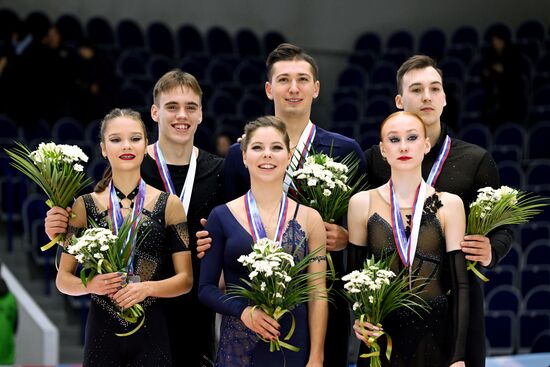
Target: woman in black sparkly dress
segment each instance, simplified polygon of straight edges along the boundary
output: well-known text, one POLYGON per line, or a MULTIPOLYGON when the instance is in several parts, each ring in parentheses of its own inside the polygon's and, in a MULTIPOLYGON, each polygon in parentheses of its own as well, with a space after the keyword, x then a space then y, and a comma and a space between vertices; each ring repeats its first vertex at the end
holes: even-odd
POLYGON ((140 166, 146 153, 147 141, 144 125, 138 113, 130 110, 115 109, 104 118, 101 128, 101 142, 102 154, 109 160, 110 168, 92 193, 78 197, 72 208, 75 217, 70 220, 67 240, 87 226, 90 219, 102 227, 107 227, 111 216, 141 215, 142 226, 138 229, 134 260, 131 265, 134 270, 133 282, 126 285, 125 276, 120 273, 98 274, 85 287, 78 277, 74 275, 77 265, 75 257, 67 253, 62 254, 56 285, 61 292, 75 296, 90 294, 92 300, 87 323, 83 366, 172 366, 167 324, 158 298, 170 298, 189 292, 193 282, 189 241, 186 219, 179 197, 158 190, 146 184, 140 177, 140 166), (145 318, 143 326, 129 336, 121 337, 114 334, 132 331, 137 325, 128 323, 118 315, 120 308, 128 308, 138 303, 145 309, 145 318))
MULTIPOLYGON (((420 295, 431 308, 418 315, 405 308, 398 309, 382 321, 382 328, 393 339, 393 350, 389 362, 385 357, 385 341, 380 342, 382 349, 380 356, 383 366, 454 366, 464 366, 465 346, 468 315, 468 283, 464 256, 460 249, 460 243, 465 233, 465 216, 462 201, 458 196, 443 192, 437 192, 422 180, 421 166, 423 157, 430 149, 430 144, 423 121, 417 115, 407 112, 395 112, 382 123, 380 149, 391 168, 391 177, 389 182, 375 189, 356 194, 351 199, 348 212, 349 238, 355 254, 363 249, 367 256, 373 255, 378 259, 397 252, 399 255, 391 266, 395 274, 406 268, 412 272, 412 286, 420 286, 420 295), (451 289, 453 302, 448 302, 446 294, 451 289), (454 317, 451 321, 448 315, 450 306, 454 317)), ((365 322, 366 334, 375 337, 378 327, 365 322)), ((358 320, 354 326, 356 337, 365 342, 358 320)), ((368 365, 369 359, 359 358, 358 366, 368 365)), ((356 267, 364 260, 363 256, 353 261, 356 267)), ((361 353, 366 352, 366 347, 362 342, 361 353)))

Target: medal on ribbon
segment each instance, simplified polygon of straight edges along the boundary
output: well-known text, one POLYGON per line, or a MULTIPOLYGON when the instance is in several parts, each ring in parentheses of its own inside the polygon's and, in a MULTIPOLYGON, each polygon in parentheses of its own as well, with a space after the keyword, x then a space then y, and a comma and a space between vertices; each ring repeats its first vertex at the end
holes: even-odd
MULTIPOLYGON (((250 230, 254 243, 263 238, 267 237, 267 235, 252 192, 249 190, 244 197, 245 201, 245 207, 250 230)), ((288 209, 288 200, 287 195, 283 192, 280 204, 276 230, 273 240, 279 242, 281 241, 288 209)))
POLYGON ((283 186, 284 192, 287 193, 289 189, 297 190, 292 182, 293 172, 301 167, 309 152, 316 134, 316 125, 309 121, 301 135, 297 145, 292 156, 291 161, 286 171, 286 174, 283 186))
POLYGON ((429 186, 435 187, 436 182, 440 174, 444 164, 449 154, 451 147, 451 138, 447 135, 439 152, 437 158, 432 167, 430 173, 426 182, 429 186))
MULTIPOLYGON (((183 205, 186 214, 188 213, 192 191, 193 189, 197 163, 197 148, 193 147, 190 159, 188 172, 186 177, 185 182, 179 197, 183 205)), ((177 195, 173 182, 164 157, 160 148, 158 140, 153 147, 155 161, 165 188, 166 192, 177 195)))
POLYGON ((390 179, 389 183, 390 189, 390 206, 392 225, 392 231, 399 256, 404 266, 410 268, 411 270, 417 246, 420 225, 426 193, 427 184, 422 180, 418 187, 417 187, 412 210, 411 232, 409 238, 406 237, 405 229, 397 197, 395 193, 392 180, 390 179))
MULTIPOLYGON (((132 277, 134 276, 133 271, 133 260, 135 252, 135 248, 137 237, 132 235, 136 230, 140 219, 144 203, 146 185, 143 179, 141 179, 139 185, 138 193, 135 199, 134 206, 130 215, 130 219, 134 221, 132 227, 127 235, 127 239, 134 238, 131 244, 126 243, 126 246, 131 245, 131 250, 127 265, 128 271, 128 275, 132 277)), ((121 226, 124 221, 121 208, 120 201, 116 193, 112 180, 109 184, 109 216, 111 221, 113 234, 117 235, 121 226)), ((139 281, 139 279, 134 279, 135 281, 139 281)))

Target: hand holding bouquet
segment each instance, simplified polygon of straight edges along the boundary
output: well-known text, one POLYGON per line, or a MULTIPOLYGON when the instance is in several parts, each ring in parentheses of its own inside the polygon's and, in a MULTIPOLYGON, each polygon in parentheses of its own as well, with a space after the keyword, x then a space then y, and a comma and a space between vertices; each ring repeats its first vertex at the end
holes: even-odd
MULTIPOLYGON (((312 294, 315 290, 315 285, 310 282, 326 277, 324 272, 314 273, 308 273, 307 268, 311 262, 324 247, 321 247, 305 256, 302 260, 296 263, 292 254, 285 253, 279 242, 264 238, 253 245, 253 250, 250 254, 242 256, 237 260, 249 269, 249 279, 241 279, 247 287, 228 284, 229 294, 247 298, 253 306, 253 312, 257 307, 274 319, 279 320, 284 314, 289 313, 292 317, 292 325, 287 335, 281 340, 270 341, 270 351, 280 350, 281 347, 298 352, 298 348, 285 342, 292 337, 295 326, 295 321, 290 311, 296 306, 312 299, 312 294)), ((316 296, 326 298, 326 293, 316 296)))
MULTIPOLYGON (((470 204, 470 210, 467 221, 466 235, 481 235, 486 236, 493 230, 500 226, 525 223, 542 211, 542 207, 548 205, 545 198, 540 197, 505 186, 495 189, 489 187, 485 187, 478 190, 478 195, 475 201, 470 204)), ((475 268, 476 262, 469 261, 467 267, 483 280, 488 282, 488 279, 475 268)))
POLYGON ((332 158, 325 154, 321 153, 310 155, 306 158, 303 166, 293 172, 293 181, 294 185, 297 190, 293 196, 295 200, 302 204, 313 208, 317 210, 325 222, 333 223, 338 220, 347 213, 347 209, 350 197, 356 192, 363 190, 365 185, 363 183, 364 175, 358 178, 355 177, 359 166, 359 159, 352 153, 345 157, 340 163, 336 162, 332 158), (351 181, 354 180, 354 184, 350 186, 351 181))
MULTIPOLYGON (((92 278, 98 274, 112 273, 117 272, 127 273, 128 266, 132 259, 134 250, 131 245, 137 232, 137 227, 134 231, 130 231, 133 226, 136 225, 135 220, 125 220, 119 230, 118 236, 113 234, 110 229, 95 227, 86 229, 80 237, 74 237, 71 244, 67 248, 68 253, 74 255, 76 259, 82 266, 80 273, 80 278, 85 287, 92 278)), ((128 333, 114 334, 118 336, 127 336, 133 334, 143 325, 145 318, 144 311, 141 305, 136 304, 128 308, 120 311, 120 316, 126 321, 130 323, 136 323, 140 317, 142 317, 138 326, 128 333)))
MULTIPOLYGON (((57 206, 65 208, 72 203, 76 194, 84 188, 91 184, 92 180, 86 177, 81 162, 87 162, 88 158, 79 147, 72 145, 58 145, 54 143, 40 143, 37 149, 32 152, 21 143, 16 143, 17 147, 11 150, 6 149, 6 152, 13 161, 11 165, 24 174, 40 186, 49 198, 46 203, 50 208, 57 206)), ((65 237, 65 234, 60 234, 47 244, 41 247, 42 252, 49 249, 56 243, 62 243, 65 237)))
POLYGON ((352 305, 353 310, 358 317, 361 328, 361 332, 371 352, 360 356, 362 358, 370 358, 370 367, 381 366, 380 355, 380 347, 377 340, 382 336, 386 335, 386 358, 390 360, 392 348, 391 337, 381 329, 384 318, 393 311, 404 306, 417 313, 416 309, 429 309, 424 300, 415 293, 415 287, 410 289, 408 280, 404 273, 396 274, 388 268, 393 258, 377 261, 372 257, 366 260, 362 270, 356 270, 342 277, 344 283, 344 295, 352 305), (379 327, 378 336, 368 336, 363 325, 366 322, 379 327))

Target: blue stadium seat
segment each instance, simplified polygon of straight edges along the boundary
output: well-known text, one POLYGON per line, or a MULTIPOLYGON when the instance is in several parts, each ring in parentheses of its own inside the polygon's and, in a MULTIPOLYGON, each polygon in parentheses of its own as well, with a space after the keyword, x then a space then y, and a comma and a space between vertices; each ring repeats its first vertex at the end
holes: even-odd
POLYGON ((363 88, 355 87, 337 87, 333 94, 333 104, 335 105, 345 100, 350 99, 357 101, 360 104, 364 102, 365 96, 365 92, 363 88))
POLYGON ((370 73, 369 84, 388 84, 395 85, 395 76, 397 69, 393 64, 386 62, 378 62, 373 68, 370 73))
POLYGON ((539 334, 535 339, 530 350, 530 353, 541 353, 550 352, 550 331, 547 330, 539 334))
POLYGON ((374 118, 382 118, 382 120, 393 112, 395 108, 388 99, 383 97, 375 98, 369 100, 365 108, 364 114, 365 118, 369 119, 374 118))
POLYGON ((466 70, 465 63, 460 59, 452 57, 447 57, 441 61, 438 65, 441 70, 442 70, 444 79, 446 82, 449 78, 460 82, 461 84, 465 76, 466 70))
POLYGON ((217 85, 221 83, 232 83, 234 79, 234 70, 231 65, 226 62, 223 59, 217 58, 209 64, 206 70, 206 80, 213 85, 217 85))
POLYGON ((545 185, 550 183, 549 179, 550 165, 550 159, 538 159, 530 161, 526 171, 526 184, 530 186, 545 185))
POLYGON ((505 145, 501 146, 494 145, 491 149, 491 154, 494 160, 497 164, 508 161, 517 162, 515 163, 523 161, 523 156, 522 152, 519 147, 513 146, 509 146, 505 145))
MULTIPOLYGON (((543 51, 543 45, 538 41, 530 39, 525 39, 527 40, 522 40, 517 42, 517 47, 518 45, 519 50, 523 55, 527 56, 531 63, 531 69, 536 62, 537 62, 541 55, 543 51)), ((531 73, 532 75, 532 70, 531 73)))
POLYGON ((497 163, 500 179, 501 184, 512 187, 517 188, 523 188, 525 183, 525 179, 523 171, 521 165, 516 161, 506 161, 497 163))
POLYGON ((258 66, 256 63, 250 62, 241 62, 234 71, 234 75, 233 79, 243 87, 261 85, 265 80, 264 71, 262 66, 258 66))
POLYGON ((522 267, 524 268, 529 265, 550 265, 550 238, 542 238, 537 240, 536 240, 528 245, 524 252, 523 262, 522 267))
POLYGON ((141 88, 133 84, 127 83, 120 88, 118 96, 118 107, 123 108, 130 108, 139 110, 142 109, 148 105, 146 96, 141 88))
POLYGON ((278 46, 282 43, 286 42, 286 40, 284 36, 279 32, 275 31, 272 30, 265 33, 262 39, 264 53, 267 55, 270 53, 278 46))
POLYGON ((453 44, 448 47, 447 56, 461 60, 467 67, 473 59, 477 49, 470 45, 464 44, 453 44))
POLYGON ((495 130, 493 138, 494 144, 497 146, 514 146, 519 148, 523 151, 525 146, 526 134, 525 128, 521 125, 517 123, 512 122, 508 122, 501 125, 495 130))
POLYGON ((172 58, 175 54, 175 44, 174 35, 172 31, 165 23, 159 22, 154 22, 149 24, 146 30, 147 40, 147 46, 151 53, 155 54, 162 55, 172 58))
POLYGON ((178 53, 180 57, 188 56, 190 54, 199 54, 204 53, 205 49, 204 41, 201 34, 197 28, 193 25, 187 24, 183 24, 177 29, 176 36, 176 42, 178 53))
POLYGON ((148 62, 147 67, 147 73, 150 79, 155 81, 159 79, 163 75, 167 72, 176 68, 177 66, 173 58, 163 55, 152 55, 148 62))
POLYGON ((519 26, 516 31, 516 40, 536 40, 542 43, 545 41, 545 27, 540 21, 536 20, 529 20, 522 22, 519 26))
MULTIPOLYGON (((465 141, 470 143, 475 144, 484 148, 490 150, 492 146, 492 137, 489 128, 485 125, 473 123, 469 125, 465 126, 461 129, 461 139, 465 141)), ((478 96, 474 96, 474 98, 482 98, 478 96)))
POLYGON ((514 351, 517 339, 517 320, 515 314, 509 311, 488 311, 485 316, 486 331, 489 342, 488 355, 502 354, 510 354, 514 351))
POLYGON ((217 115, 236 115, 236 105, 232 96, 228 94, 221 91, 216 91, 210 99, 208 103, 208 112, 217 115))
POLYGON ((374 145, 378 145, 380 141, 380 136, 378 131, 374 129, 366 129, 365 127, 369 125, 367 125, 361 124, 359 133, 360 137, 359 141, 361 146, 363 150, 366 150, 370 148, 374 145))
POLYGON ((522 268, 520 276, 520 287, 521 291, 524 296, 533 289, 541 285, 550 285, 550 264, 545 265, 526 265, 522 268))
POLYGON ((348 59, 348 64, 352 66, 357 66, 364 70, 367 74, 372 68, 375 64, 379 57, 373 53, 369 51, 354 51, 348 59))
POLYGON ((118 46, 122 49, 133 48, 141 48, 145 47, 144 35, 142 29, 136 21, 129 19, 124 19, 119 21, 116 27, 117 42, 118 46))
POLYGON ((65 143, 69 140, 84 140, 84 129, 82 124, 77 120, 71 117, 62 117, 55 122, 52 128, 52 137, 55 142, 60 143, 65 143))
POLYGON ((129 49, 122 52, 117 61, 117 74, 124 80, 126 80, 133 77, 142 78, 147 75, 146 67, 148 62, 150 58, 150 55, 142 50, 129 49))
POLYGON ((533 86, 535 90, 546 85, 550 82, 550 50, 546 50, 548 51, 540 57, 536 64, 535 70, 535 74, 533 80, 533 86))
POLYGON ((345 100, 334 106, 332 119, 334 122, 351 121, 358 121, 361 117, 361 112, 360 107, 357 102, 358 101, 352 100, 345 100))
POLYGON ((105 171, 108 166, 108 161, 105 159, 101 157, 101 154, 100 156, 93 159, 88 163, 87 171, 89 175, 93 180, 93 186, 99 182, 103 176, 103 175, 105 171))
POLYGON ((370 32, 364 33, 359 36, 355 43, 354 48, 355 51, 365 51, 373 53, 375 55, 380 55, 382 48, 382 42, 380 37, 377 33, 370 32))
POLYGON ((214 26, 209 29, 206 34, 206 39, 209 53, 212 55, 233 54, 234 50, 233 41, 231 37, 226 29, 219 26, 214 26))
POLYGON ((248 94, 243 96, 237 105, 237 114, 247 121, 252 120, 265 114, 265 104, 266 99, 258 96, 248 94))
POLYGON ((524 311, 546 311, 550 310, 550 285, 542 285, 537 287, 536 287, 529 292, 524 299, 522 307, 524 311))
POLYGON ((501 285, 491 290, 491 291, 486 297, 485 307, 487 311, 509 311, 515 314, 519 311, 521 306, 522 298, 520 291, 515 287, 507 285, 501 285))
POLYGON ((343 87, 355 87, 364 88, 366 84, 366 80, 367 78, 365 73, 363 69, 359 67, 355 66, 349 66, 341 72, 338 78, 338 86, 343 87))
POLYGON ((206 82, 205 77, 205 73, 206 67, 205 63, 201 62, 202 58, 194 56, 187 56, 180 62, 180 69, 194 76, 198 80, 201 85, 201 89, 203 87, 203 83, 206 82))
POLYGON ((538 335, 546 331, 550 331, 550 309, 545 311, 526 311, 522 312, 518 315, 519 327, 519 336, 518 351, 520 353, 529 353, 538 335))
POLYGON ((340 122, 335 122, 332 126, 331 131, 347 137, 355 139, 356 138, 356 134, 357 126, 356 121, 338 121, 340 122))
POLYGON ((424 32, 420 37, 419 45, 418 49, 419 53, 429 56, 433 58, 437 61, 442 59, 445 54, 446 48, 446 36, 444 32, 440 29, 436 28, 432 28, 424 32))
POLYGON ((499 286, 504 285, 512 286, 516 287, 518 283, 516 276, 517 272, 517 268, 510 265, 500 265, 500 264, 492 269, 485 271, 484 274, 490 281, 483 283, 483 289, 485 294, 488 295, 492 290, 499 286))
POLYGON ((252 30, 248 29, 240 29, 236 34, 235 39, 235 43, 238 54, 242 57, 251 57, 249 56, 257 57, 261 55, 262 51, 260 41, 257 35, 252 30))
POLYGON ((477 48, 479 44, 479 40, 480 38, 478 30, 470 26, 462 26, 455 30, 451 38, 451 43, 454 45, 465 45, 469 46, 473 48, 477 48))
POLYGON ((409 31, 405 30, 399 30, 394 32, 390 35, 386 44, 386 49, 405 49, 411 53, 414 51, 414 40, 413 36, 409 31))
POLYGON ((93 41, 99 48, 110 48, 114 47, 115 43, 115 34, 113 29, 111 25, 107 19, 103 17, 98 16, 90 18, 86 25, 86 31, 87 37, 93 41))
POLYGON ((522 256, 522 249, 517 243, 513 243, 509 251, 504 258, 502 258, 499 264, 500 265, 502 266, 507 265, 513 266, 516 270, 519 269, 520 265, 520 259, 522 256))
MULTIPOLYGON (((392 49, 388 49, 384 52, 380 58, 381 62, 385 62, 390 64, 397 70, 403 62, 407 60, 412 54, 408 49, 404 48, 394 48, 392 49)), ((394 78, 395 79, 395 75, 394 78)))
POLYGON ((70 14, 63 14, 56 20, 55 24, 64 42, 71 46, 75 46, 79 45, 83 38, 84 33, 82 25, 79 18, 74 15, 70 14))
POLYGON ((522 247, 526 249, 528 245, 539 239, 550 238, 550 223, 545 221, 535 221, 533 222, 527 223, 520 225, 518 232, 519 232, 519 236, 518 240, 522 245, 522 247))

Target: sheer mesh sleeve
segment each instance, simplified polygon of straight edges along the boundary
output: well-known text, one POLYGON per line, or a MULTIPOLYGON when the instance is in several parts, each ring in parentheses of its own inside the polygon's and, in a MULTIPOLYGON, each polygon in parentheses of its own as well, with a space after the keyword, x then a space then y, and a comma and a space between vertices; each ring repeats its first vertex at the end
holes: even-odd
POLYGON ((452 298, 453 303, 452 307, 453 329, 453 340, 451 358, 451 364, 458 361, 464 361, 465 357, 466 342, 469 316, 469 285, 464 254, 460 249, 447 253, 450 270, 452 298))
POLYGON ((206 229, 209 233, 212 239, 212 243, 211 247, 206 253, 200 264, 200 277, 198 293, 200 301, 208 307, 218 313, 233 316, 239 318, 244 310, 248 305, 248 301, 245 298, 228 296, 221 291, 218 286, 219 281, 224 263, 224 255, 227 238, 220 216, 218 212, 221 207, 216 207, 209 216, 206 229))
POLYGON ((189 242, 189 235, 188 226, 187 222, 183 222, 167 226, 167 247, 169 252, 172 253, 183 251, 190 251, 189 242))

